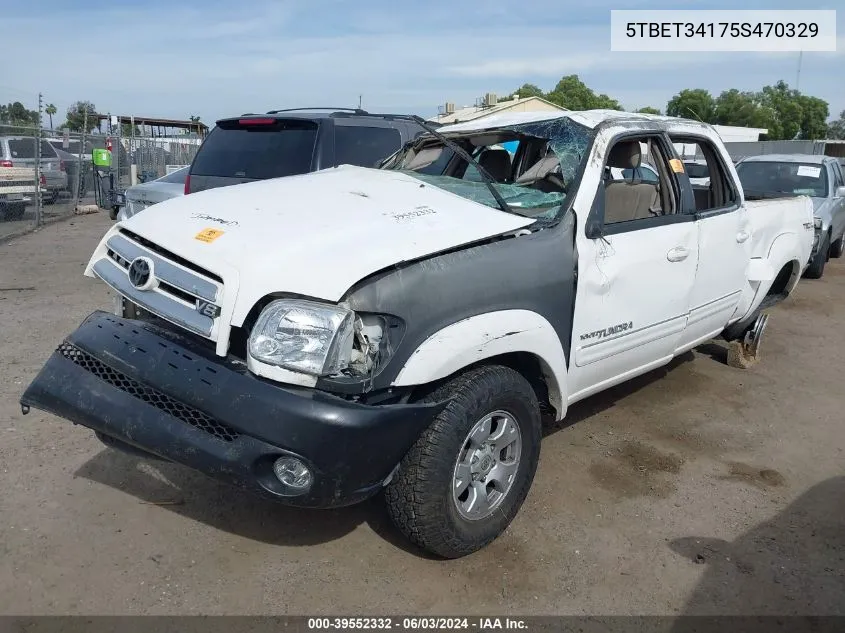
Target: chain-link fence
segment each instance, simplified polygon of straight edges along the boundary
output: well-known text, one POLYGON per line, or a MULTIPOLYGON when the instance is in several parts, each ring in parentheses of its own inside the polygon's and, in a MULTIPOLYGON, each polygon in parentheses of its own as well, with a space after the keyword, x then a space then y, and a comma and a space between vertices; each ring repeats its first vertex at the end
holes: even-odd
POLYGON ((149 136, 141 129, 124 130, 122 126, 107 125, 104 133, 99 130, 87 133, 0 124, 0 239, 27 231, 58 218, 66 217, 96 206, 115 215, 128 187, 157 179, 191 163, 202 141, 200 137, 190 134, 179 136, 149 136), (92 157, 96 149, 110 149, 111 165, 95 166, 92 157))
POLYGON ((0 239, 73 214, 78 207, 94 203, 91 153, 90 142, 81 134, 10 125, 0 125, 0 239))

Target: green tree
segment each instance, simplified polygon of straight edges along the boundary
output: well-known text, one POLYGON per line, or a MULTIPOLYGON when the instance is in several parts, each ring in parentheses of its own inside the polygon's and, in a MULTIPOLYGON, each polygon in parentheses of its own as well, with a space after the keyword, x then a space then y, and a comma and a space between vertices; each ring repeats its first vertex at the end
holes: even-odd
POLYGON ((845 110, 840 112, 839 118, 830 122, 827 129, 827 138, 837 140, 845 140, 845 110))
POLYGON ((721 125, 756 127, 757 119, 762 116, 759 100, 753 92, 742 92, 737 89, 730 89, 723 92, 715 99, 714 122, 721 125))
POLYGON ((660 110, 656 108, 650 106, 646 106, 636 110, 637 113, 650 114, 658 115, 662 114, 660 110))
POLYGON ((621 105, 615 100, 605 94, 597 94, 591 89, 576 75, 563 76, 553 90, 544 97, 551 102, 571 110, 608 109, 622 110, 621 105))
MULTIPOLYGON (((121 123, 121 136, 127 137, 131 137, 133 134, 133 128, 131 124, 127 123, 121 123)), ((134 135, 136 136, 141 135, 137 124, 134 128, 134 135)))
POLYGON ((38 112, 33 110, 29 110, 20 102, 17 101, 0 107, 0 123, 8 125, 22 126, 27 127, 38 125, 38 112))
POLYGON ((539 97, 543 98, 545 95, 542 89, 535 85, 530 83, 526 83, 510 94, 517 94, 520 98, 535 97, 539 97))
POLYGON ((82 131, 86 110, 87 112, 87 128, 85 132, 89 132, 98 127, 97 111, 95 105, 89 101, 77 101, 70 106, 67 110, 67 119, 63 127, 65 127, 73 131, 82 131))
POLYGON ((49 118, 50 125, 50 129, 53 129, 53 121, 52 116, 57 113, 57 107, 51 103, 46 105, 45 111, 49 118))
POLYGON ((804 95, 800 95, 797 97, 801 110, 800 135, 802 139, 811 140, 822 139, 826 136, 827 128, 827 119, 829 115, 829 107, 827 102, 820 98, 804 95))
POLYGON ((759 99, 762 107, 769 110, 772 123, 769 129, 768 139, 773 140, 790 140, 796 138, 801 129, 802 117, 802 108, 798 98, 800 94, 795 90, 790 88, 782 79, 773 86, 764 86, 759 95, 759 99))
POLYGON ((711 94, 706 90, 702 89, 683 89, 668 102, 666 109, 667 115, 671 116, 697 120, 703 122, 712 123, 715 116, 715 101, 711 94))

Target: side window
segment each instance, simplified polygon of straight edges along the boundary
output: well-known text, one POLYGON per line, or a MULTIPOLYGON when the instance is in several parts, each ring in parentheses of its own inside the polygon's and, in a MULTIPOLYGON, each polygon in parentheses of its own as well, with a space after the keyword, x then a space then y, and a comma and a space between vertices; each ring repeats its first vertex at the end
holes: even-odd
POLYGON ((401 145, 401 136, 397 129, 386 127, 375 127, 344 125, 337 124, 335 128, 335 161, 337 165, 347 164, 366 167, 375 167, 378 162, 394 153, 401 145))
POLYGON ((834 176, 833 183, 834 181, 834 192, 837 187, 845 186, 845 174, 844 176, 841 166, 836 162, 832 162, 831 167, 833 168, 834 176))
POLYGON ((605 226, 663 216, 677 213, 677 205, 676 192, 667 154, 661 144, 659 137, 646 136, 638 138, 626 138, 616 142, 609 150, 606 167, 604 217, 605 226))
POLYGON ((696 210, 698 212, 735 207, 738 201, 738 194, 720 158, 717 150, 709 140, 697 138, 685 138, 671 137, 677 151, 684 157, 684 167, 693 190, 696 210))

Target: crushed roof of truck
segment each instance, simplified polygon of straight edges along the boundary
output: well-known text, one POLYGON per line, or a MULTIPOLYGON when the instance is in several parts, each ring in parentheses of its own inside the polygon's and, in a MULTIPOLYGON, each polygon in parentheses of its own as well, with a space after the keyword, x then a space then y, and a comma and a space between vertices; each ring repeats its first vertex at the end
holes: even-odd
POLYGON ((478 130, 505 128, 539 122, 561 119, 569 119, 592 129, 606 122, 643 124, 649 122, 670 123, 677 127, 687 127, 691 130, 698 129, 706 125, 697 121, 669 116, 635 113, 613 110, 588 110, 584 111, 556 111, 505 113, 493 115, 479 119, 462 123, 442 126, 438 131, 442 133, 461 132, 470 132, 478 130))

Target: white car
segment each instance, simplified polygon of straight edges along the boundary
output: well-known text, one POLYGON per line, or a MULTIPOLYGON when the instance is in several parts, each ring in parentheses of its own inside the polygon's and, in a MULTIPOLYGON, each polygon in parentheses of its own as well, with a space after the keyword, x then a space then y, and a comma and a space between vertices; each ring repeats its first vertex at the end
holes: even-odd
POLYGON ((84 272, 103 281, 122 298, 115 315, 97 311, 63 342, 22 397, 21 404, 48 410, 91 429, 110 445, 169 459, 286 504, 310 507, 348 506, 384 491, 391 517, 410 541, 443 557, 459 557, 486 546, 507 528, 529 492, 540 454, 541 409, 560 421, 574 402, 670 362, 673 357, 717 336, 730 340, 729 362, 738 367, 753 365, 771 307, 792 293, 810 256, 814 236, 812 203, 808 197, 748 202, 718 134, 711 127, 682 119, 606 111, 504 114, 427 131, 378 169, 344 165, 308 174, 219 188, 162 202, 108 230, 84 272), (672 144, 694 142, 712 155, 710 197, 697 197, 672 144), (658 182, 606 178, 606 168, 638 170, 645 146, 658 182), (515 154, 494 146, 519 141, 515 154))
POLYGON ((131 186, 124 192, 125 204, 121 206, 116 216, 116 220, 125 220, 154 204, 176 197, 184 195, 185 184, 190 166, 185 166, 155 180, 131 186))

